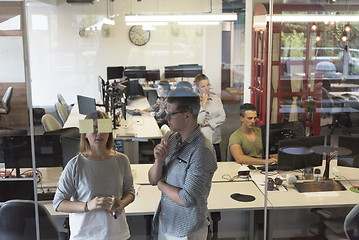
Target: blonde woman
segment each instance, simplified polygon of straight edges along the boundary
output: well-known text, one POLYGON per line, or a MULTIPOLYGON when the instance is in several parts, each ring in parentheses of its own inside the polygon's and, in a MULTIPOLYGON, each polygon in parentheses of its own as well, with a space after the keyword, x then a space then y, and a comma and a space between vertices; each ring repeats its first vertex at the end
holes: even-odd
POLYGON ((69 213, 71 234, 70 239, 129 239, 130 235, 125 213, 124 208, 134 200, 134 190, 132 177, 129 160, 126 155, 117 152, 113 150, 113 138, 112 133, 98 133, 98 119, 109 119, 106 113, 100 111, 96 111, 88 114, 85 119, 93 119, 93 133, 82 133, 80 141, 80 153, 69 161, 61 175, 53 203, 54 208, 56 211, 69 213))

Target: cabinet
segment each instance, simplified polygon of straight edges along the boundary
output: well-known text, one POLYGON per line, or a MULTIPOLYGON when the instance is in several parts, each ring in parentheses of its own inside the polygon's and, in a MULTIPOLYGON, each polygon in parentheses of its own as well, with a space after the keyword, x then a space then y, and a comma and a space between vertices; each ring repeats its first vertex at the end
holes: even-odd
MULTIPOLYGON (((252 54, 251 99, 251 103, 255 105, 258 113, 259 121, 261 125, 266 123, 267 95, 269 91, 270 97, 269 104, 271 109, 270 118, 270 123, 277 123, 302 120, 309 129, 311 134, 320 135, 320 120, 322 96, 322 79, 315 74, 315 63, 312 57, 316 42, 310 29, 311 25, 308 23, 299 23, 285 25, 285 23, 273 23, 271 71, 270 79, 268 79, 268 52, 269 26, 267 21, 260 25, 256 21, 259 19, 263 20, 268 13, 268 7, 263 4, 258 4, 254 11, 254 22, 252 30, 252 54), (301 58, 296 58, 289 52, 295 48, 287 45, 289 41, 284 42, 285 37, 290 39, 292 34, 296 34, 299 30, 303 40, 301 48, 301 58), (300 26, 294 30, 290 28, 296 25, 300 26), (270 89, 267 88, 268 81, 271 81, 270 89)), ((284 12, 296 11, 301 10, 302 12, 311 13, 321 11, 321 7, 317 5, 307 5, 309 6, 291 4, 287 5, 279 5, 274 7, 274 14, 280 14, 284 12)))

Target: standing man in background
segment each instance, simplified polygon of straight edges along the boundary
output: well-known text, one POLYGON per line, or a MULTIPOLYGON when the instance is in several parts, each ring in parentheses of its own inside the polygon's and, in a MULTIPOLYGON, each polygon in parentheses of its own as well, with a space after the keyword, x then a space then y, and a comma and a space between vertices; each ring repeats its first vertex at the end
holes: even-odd
POLYGON ((162 139, 160 144, 157 145, 154 150, 155 161, 149 172, 149 180, 152 185, 157 185, 162 194, 160 202, 153 221, 154 233, 158 233, 158 240, 171 239, 178 239, 205 240, 207 237, 209 223, 208 218, 207 199, 210 191, 212 178, 217 167, 215 153, 210 140, 204 137, 197 122, 197 118, 200 107, 200 100, 198 95, 188 88, 179 88, 169 93, 167 101, 166 119, 169 127, 174 133, 167 139, 162 139))

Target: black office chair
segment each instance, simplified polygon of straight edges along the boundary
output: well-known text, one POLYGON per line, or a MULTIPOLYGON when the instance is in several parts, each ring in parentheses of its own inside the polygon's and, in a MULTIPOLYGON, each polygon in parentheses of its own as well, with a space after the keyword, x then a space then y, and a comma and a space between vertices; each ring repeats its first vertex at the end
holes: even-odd
POLYGON ((10 113, 11 109, 11 104, 10 104, 13 91, 13 87, 9 86, 11 87, 8 87, 4 94, 2 99, 1 101, 2 107, 0 109, 0 116, 2 115, 6 115, 10 113))
POLYGON ((318 233, 315 235, 321 239, 348 239, 350 240, 359 239, 359 202, 346 216, 342 217, 338 216, 332 212, 324 209, 318 208, 311 209, 312 212, 316 214, 320 217, 318 233))
MULTIPOLYGON (((25 240, 36 239, 35 222, 35 202, 31 200, 9 200, 1 205, 0 212, 0 238, 8 240, 25 240)), ((38 205, 39 217, 40 235, 42 240, 56 240, 60 239, 60 235, 58 230, 50 214, 40 202, 38 205)))
POLYGON ((80 138, 62 135, 61 137, 60 135, 60 139, 62 150, 62 166, 64 169, 66 165, 69 161, 70 160, 79 153, 80 138))

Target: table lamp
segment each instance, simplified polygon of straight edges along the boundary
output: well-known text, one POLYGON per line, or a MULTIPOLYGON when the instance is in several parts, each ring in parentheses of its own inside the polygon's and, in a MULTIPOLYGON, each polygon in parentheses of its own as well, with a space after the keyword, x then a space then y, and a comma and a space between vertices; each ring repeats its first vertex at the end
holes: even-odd
POLYGON ((347 155, 351 154, 351 150, 348 149, 343 147, 333 146, 315 146, 311 148, 314 152, 318 154, 322 154, 324 153, 326 157, 326 161, 325 170, 323 176, 324 179, 329 179, 329 172, 330 166, 331 156, 330 156, 332 152, 337 152, 337 155, 340 156, 347 155))

